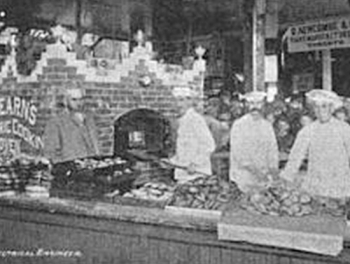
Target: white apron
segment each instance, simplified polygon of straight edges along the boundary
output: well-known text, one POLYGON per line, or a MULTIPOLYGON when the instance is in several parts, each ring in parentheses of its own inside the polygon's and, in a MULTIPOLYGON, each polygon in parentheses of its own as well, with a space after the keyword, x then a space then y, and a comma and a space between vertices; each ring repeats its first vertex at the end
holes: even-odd
POLYGON ((301 188, 314 195, 336 198, 342 198, 350 196, 350 166, 349 162, 350 158, 350 126, 344 122, 332 118, 329 122, 323 124, 316 121, 304 128, 298 133, 297 138, 290 154, 286 168, 282 175, 285 178, 292 181, 297 177, 300 166, 304 158, 308 158, 308 169, 306 174, 301 181, 301 188))
POLYGON ((277 143, 273 128, 269 122, 262 118, 255 121, 249 113, 235 122, 232 126, 230 137, 230 179, 238 184, 238 186, 243 192, 248 191, 250 186, 260 184, 264 179, 260 178, 261 175, 266 175, 269 171, 278 169, 278 150, 277 143))
MULTIPOLYGON (((171 159, 172 162, 179 165, 187 167, 191 164, 194 164, 196 170, 210 175, 212 173, 210 156, 215 149, 215 142, 203 116, 198 113, 191 107, 179 120, 179 125, 177 134, 176 151, 175 157, 171 159)), ((187 171, 179 169, 175 169, 175 178, 180 184, 203 175, 197 174, 190 175, 187 171)))

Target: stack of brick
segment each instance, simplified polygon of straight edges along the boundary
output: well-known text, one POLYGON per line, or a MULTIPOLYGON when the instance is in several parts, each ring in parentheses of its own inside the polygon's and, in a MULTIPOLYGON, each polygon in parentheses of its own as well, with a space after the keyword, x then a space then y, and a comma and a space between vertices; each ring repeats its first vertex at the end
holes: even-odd
MULTIPOLYGON (((47 119, 58 113, 57 105, 62 101, 64 92, 67 87, 76 87, 84 90, 87 98, 86 103, 88 110, 95 113, 98 126, 99 142, 101 153, 104 155, 109 155, 113 153, 114 129, 114 122, 122 115, 132 110, 143 108, 150 109, 159 112, 167 118, 172 118, 176 110, 176 103, 171 91, 174 87, 158 76, 163 76, 164 74, 157 74, 154 69, 158 67, 149 67, 156 64, 153 60, 151 64, 143 58, 138 59, 131 69, 129 66, 128 74, 116 78, 117 81, 111 81, 111 76, 104 81, 98 78, 94 81, 91 80, 91 68, 81 67, 83 61, 73 60, 71 54, 68 56, 60 58, 43 56, 42 60, 38 64, 41 68, 34 71, 36 76, 24 79, 20 76, 9 75, 1 80, 0 93, 2 94, 17 95, 31 100, 38 106, 38 120, 34 131, 39 135, 43 134, 45 124, 47 119), (143 86, 139 81, 142 76, 148 76, 152 81, 149 86, 143 86)), ((204 74, 202 73, 190 80, 188 84, 201 87, 204 74)))

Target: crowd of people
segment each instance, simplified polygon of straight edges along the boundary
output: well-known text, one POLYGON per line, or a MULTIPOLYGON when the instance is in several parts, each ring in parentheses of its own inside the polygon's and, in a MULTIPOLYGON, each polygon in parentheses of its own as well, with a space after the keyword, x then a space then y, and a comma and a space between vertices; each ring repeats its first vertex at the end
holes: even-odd
MULTIPOLYGON (((264 106, 263 113, 265 117, 273 126, 275 132, 280 153, 285 154, 289 153, 295 140, 296 136, 300 129, 313 122, 316 118, 315 114, 313 109, 306 99, 305 93, 298 93, 284 99, 277 97, 273 102, 267 102, 264 106)), ((228 133, 234 121, 241 117, 249 111, 247 104, 247 100, 242 95, 233 95, 229 92, 225 91, 217 96, 215 96, 207 99, 204 109, 204 115, 207 121, 209 127, 217 144, 217 151, 229 150, 229 140, 228 133)), ((333 114, 335 118, 350 124, 350 104, 343 98, 343 105, 337 108, 333 114)))

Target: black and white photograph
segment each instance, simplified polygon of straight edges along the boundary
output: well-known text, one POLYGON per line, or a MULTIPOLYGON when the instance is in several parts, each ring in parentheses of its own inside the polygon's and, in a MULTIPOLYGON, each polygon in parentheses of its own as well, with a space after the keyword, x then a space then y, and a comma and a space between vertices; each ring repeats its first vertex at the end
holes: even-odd
POLYGON ((0 0, 0 263, 10 264, 350 264, 350 0, 0 0))

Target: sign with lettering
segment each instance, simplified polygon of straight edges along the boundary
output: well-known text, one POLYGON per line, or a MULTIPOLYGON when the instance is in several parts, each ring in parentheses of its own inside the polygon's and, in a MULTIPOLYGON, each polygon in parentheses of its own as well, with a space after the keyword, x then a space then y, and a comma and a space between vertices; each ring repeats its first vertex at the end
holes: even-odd
POLYGON ((309 51, 329 49, 346 48, 350 47, 350 18, 337 18, 337 19, 321 21, 317 22, 310 22, 299 25, 289 27, 286 33, 288 44, 288 51, 292 53, 295 52, 305 52, 309 51))
POLYGON ((43 147, 43 142, 40 136, 36 135, 33 131, 35 127, 37 119, 37 107, 31 102, 19 97, 4 96, 0 96, 0 160, 3 161, 20 153, 27 152, 27 150, 31 150, 35 152, 40 151, 43 147))

